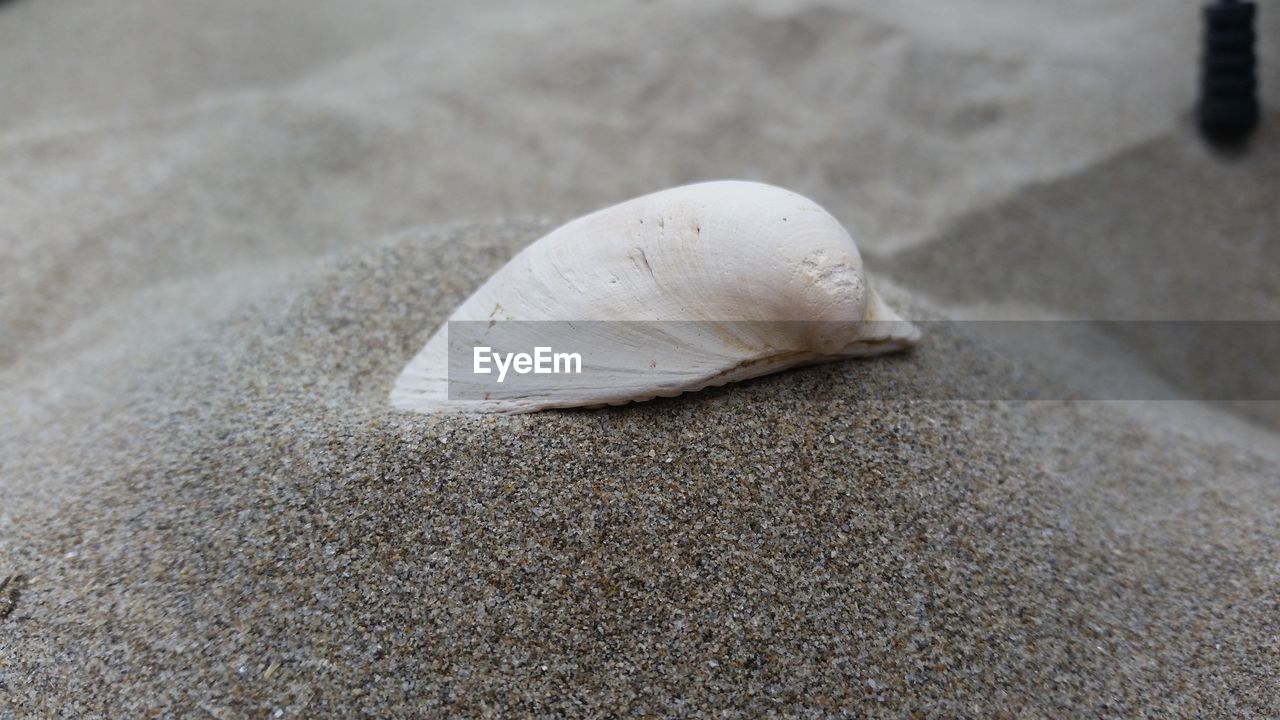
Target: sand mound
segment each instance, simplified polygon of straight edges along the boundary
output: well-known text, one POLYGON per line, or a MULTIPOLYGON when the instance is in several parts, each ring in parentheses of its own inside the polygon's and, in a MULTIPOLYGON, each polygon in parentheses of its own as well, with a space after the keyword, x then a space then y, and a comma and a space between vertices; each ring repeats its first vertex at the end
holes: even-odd
POLYGON ((981 390, 1007 382, 1007 371, 959 337, 934 334, 916 355, 817 367, 677 399, 597 412, 560 412, 504 419, 430 418, 391 412, 384 397, 396 370, 458 299, 543 226, 507 223, 410 234, 314 276, 127 379, 116 414, 93 429, 48 427, 23 450, 9 445, 5 473, 30 479, 32 495, 7 508, 0 550, 27 577, 16 608, 0 625, 0 678, 6 701, 21 714, 191 714, 202 708, 217 715, 421 712, 495 713, 831 713, 851 706, 901 712, 1163 713, 1275 714, 1276 551, 1277 466, 1234 449, 1142 428, 1100 405, 921 402, 930 385, 981 390))
MULTIPOLYGON (((0 667, 0 717, 84 716, 617 715, 937 714, 1280 715, 1276 454, 1251 453, 1233 427, 1202 407, 1161 405, 1159 423, 1134 421, 1128 405, 990 401, 1045 387, 1032 361, 1012 366, 954 326, 935 326, 917 354, 805 369, 688 397, 599 412, 564 412, 505 419, 429 418, 392 412, 385 399, 394 376, 449 309, 547 222, 444 223, 458 218, 532 216, 562 219, 677 183, 728 177, 765 180, 812 196, 855 230, 873 271, 955 313, 961 304, 1108 317, 1219 317, 1274 318, 1279 294, 1263 269, 1274 257, 1276 138, 1263 135, 1253 156, 1228 165, 1201 154, 1177 120, 1190 104, 1197 15, 1184 5, 1130 0, 895 2, 539 2, 449 3, 225 0, 141 0, 129 7, 22 1, 0 3, 0 67, 8 94, 0 129, 0 667)), ((1136 384, 1168 381, 1135 366, 1136 384)))

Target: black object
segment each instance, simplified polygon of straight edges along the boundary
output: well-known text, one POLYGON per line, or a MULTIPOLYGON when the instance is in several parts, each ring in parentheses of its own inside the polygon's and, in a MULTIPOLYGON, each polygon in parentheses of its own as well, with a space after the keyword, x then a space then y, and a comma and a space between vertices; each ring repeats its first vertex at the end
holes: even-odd
POLYGON ((1210 141, 1225 143, 1242 141, 1253 131, 1259 120, 1256 67, 1254 22, 1256 11, 1254 3, 1248 0, 1218 0, 1203 7, 1205 25, 1198 118, 1201 131, 1210 141))

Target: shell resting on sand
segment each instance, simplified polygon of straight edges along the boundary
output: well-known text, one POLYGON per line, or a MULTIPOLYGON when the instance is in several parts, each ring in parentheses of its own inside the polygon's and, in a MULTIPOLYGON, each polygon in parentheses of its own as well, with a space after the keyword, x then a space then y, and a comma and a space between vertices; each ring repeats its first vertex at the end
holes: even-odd
POLYGON ((397 408, 425 412, 533 412, 541 409, 614 405, 683 393, 775 372, 789 367, 900 350, 916 343, 920 331, 888 308, 866 282, 858 249, 847 231, 826 211, 800 195, 770 185, 724 180, 680 187, 637 198, 574 220, 527 246, 458 307, 402 371, 390 396, 397 408), (517 350, 529 357, 516 361, 517 350))

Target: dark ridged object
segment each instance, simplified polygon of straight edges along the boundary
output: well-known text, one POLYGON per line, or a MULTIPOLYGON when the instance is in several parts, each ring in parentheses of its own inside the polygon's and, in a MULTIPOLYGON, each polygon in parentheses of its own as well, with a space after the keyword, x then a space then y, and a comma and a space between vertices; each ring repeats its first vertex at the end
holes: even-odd
POLYGON ((1202 133, 1211 141, 1225 143, 1242 141, 1256 128, 1259 118, 1256 66, 1254 21, 1256 10, 1254 3, 1242 0, 1220 0, 1204 7, 1205 26, 1198 119, 1202 133))

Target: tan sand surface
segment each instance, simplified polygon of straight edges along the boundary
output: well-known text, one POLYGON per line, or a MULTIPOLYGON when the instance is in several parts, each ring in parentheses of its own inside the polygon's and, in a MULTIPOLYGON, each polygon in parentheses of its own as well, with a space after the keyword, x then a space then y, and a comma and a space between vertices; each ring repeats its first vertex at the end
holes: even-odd
MULTIPOLYGON (((503 418, 432 418, 393 412, 385 398, 396 373, 455 304, 522 245, 573 214, 673 184, 723 176, 764 180, 810 195, 853 229, 888 297, 919 318, 1280 319, 1280 142, 1274 109, 1248 155, 1228 158, 1203 149, 1190 130, 1197 24, 1195 4, 1150 0, 902 2, 674 2, 415 3, 14 0, 0 7, 0 397, 0 582, 0 702, 0 717, 231 717, 567 715, 1280 716, 1280 443, 1276 403, 1001 401, 1023 384, 1046 397, 1107 355, 1138 386, 1191 388, 1202 376, 1128 342, 1092 343, 1033 358, 978 343, 959 325, 937 324, 915 354, 811 368, 689 396, 623 408, 503 418)), ((1280 12, 1265 15, 1263 61, 1280 62, 1280 12)), ((1262 376, 1268 358, 1237 358, 1211 372, 1262 376)))

